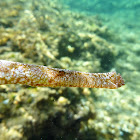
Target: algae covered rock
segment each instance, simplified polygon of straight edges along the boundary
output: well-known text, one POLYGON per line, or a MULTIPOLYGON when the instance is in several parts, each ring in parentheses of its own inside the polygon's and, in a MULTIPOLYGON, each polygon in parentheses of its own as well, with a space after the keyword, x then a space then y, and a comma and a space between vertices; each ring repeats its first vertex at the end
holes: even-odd
POLYGON ((40 138, 44 139, 48 138, 49 139, 58 139, 61 137, 64 139, 73 139, 76 137, 80 137, 80 130, 83 124, 89 119, 95 118, 95 112, 92 100, 87 96, 86 98, 84 95, 78 96, 79 92, 79 89, 70 88, 72 89, 64 88, 59 89, 41 88, 33 88, 29 89, 24 89, 17 91, 13 91, 9 94, 5 95, 5 93, 1 93, 0 114, 1 123, 0 126, 0 138, 3 139, 9 139, 7 138, 14 139, 40 139, 40 138), (66 133, 69 132, 69 134, 66 133))

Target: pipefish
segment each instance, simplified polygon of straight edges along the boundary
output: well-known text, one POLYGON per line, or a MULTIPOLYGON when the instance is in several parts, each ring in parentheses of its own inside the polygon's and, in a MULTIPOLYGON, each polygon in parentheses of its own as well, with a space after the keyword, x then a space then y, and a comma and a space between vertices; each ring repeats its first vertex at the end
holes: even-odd
POLYGON ((37 87, 35 86, 48 87, 80 87, 97 88, 101 88, 116 89, 122 86, 123 85, 125 85, 123 80, 120 74, 115 73, 117 72, 97 73, 91 73, 76 71, 69 70, 63 69, 54 68, 50 68, 46 66, 37 65, 27 64, 16 62, 8 61, 4 60, 0 60, 0 85, 5 84, 20 84, 32 86, 37 87))

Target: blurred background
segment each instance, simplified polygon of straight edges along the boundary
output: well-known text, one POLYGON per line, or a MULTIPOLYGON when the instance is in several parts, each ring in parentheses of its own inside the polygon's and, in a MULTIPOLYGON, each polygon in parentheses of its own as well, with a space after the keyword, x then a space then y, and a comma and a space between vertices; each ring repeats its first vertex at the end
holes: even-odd
POLYGON ((75 88, 57 87, 59 88, 41 87, 33 87, 22 85, 0 85, 0 139, 3 140, 53 140, 125 140, 138 140, 140 136, 140 97, 139 93, 140 89, 140 21, 140 0, 115 0, 80 0, 76 1, 72 0, 17 0, 0 0, 0 59, 32 64, 43 65, 51 67, 88 72, 103 72, 116 71, 121 74, 125 81, 125 86, 115 90, 105 89, 75 88))

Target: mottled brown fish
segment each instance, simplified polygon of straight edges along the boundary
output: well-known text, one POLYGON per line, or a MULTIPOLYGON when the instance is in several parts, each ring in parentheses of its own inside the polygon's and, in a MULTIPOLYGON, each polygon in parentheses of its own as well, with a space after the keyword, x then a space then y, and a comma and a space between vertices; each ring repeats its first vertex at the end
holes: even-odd
POLYGON ((124 85, 124 81, 121 76, 122 75, 115 73, 117 72, 99 73, 89 73, 77 71, 65 70, 66 69, 51 68, 44 66, 37 65, 25 64, 17 62, 8 61, 4 60, 0 60, 0 84, 20 84, 32 86, 52 87, 62 87, 60 86, 67 87, 80 87, 99 88, 103 88, 116 89, 124 85))

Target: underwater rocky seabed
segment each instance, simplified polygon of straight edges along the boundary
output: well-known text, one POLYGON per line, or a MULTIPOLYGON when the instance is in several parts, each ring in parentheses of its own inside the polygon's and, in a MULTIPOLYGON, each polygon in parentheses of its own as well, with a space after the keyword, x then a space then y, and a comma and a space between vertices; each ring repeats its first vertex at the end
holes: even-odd
POLYGON ((115 69, 122 74, 126 82, 126 85, 117 90, 101 89, 77 88, 67 88, 63 87, 59 88, 39 87, 32 87, 21 85, 0 85, 0 139, 5 140, 12 140, 49 139, 74 140, 72 139, 84 140, 121 139, 136 140, 140 135, 140 109, 139 83, 140 75, 138 62, 139 62, 138 56, 140 52, 139 40, 135 37, 129 39, 121 40, 120 36, 102 24, 102 23, 96 16, 90 17, 80 14, 71 12, 62 7, 57 1, 46 0, 36 1, 19 0, 18 2, 15 0, 0 1, 0 59, 23 62, 33 64, 46 65, 50 67, 54 67, 89 72, 107 72, 115 69))

